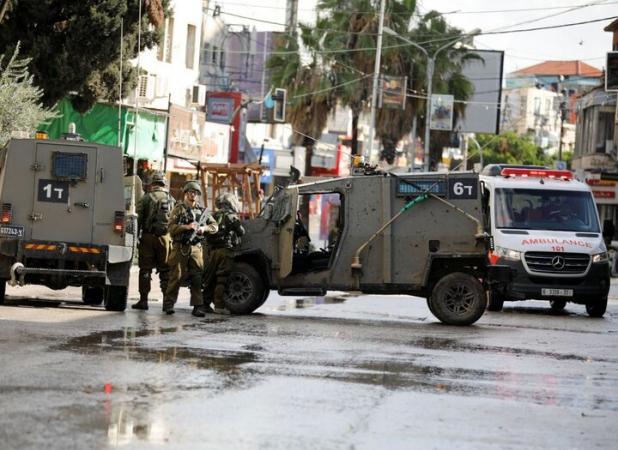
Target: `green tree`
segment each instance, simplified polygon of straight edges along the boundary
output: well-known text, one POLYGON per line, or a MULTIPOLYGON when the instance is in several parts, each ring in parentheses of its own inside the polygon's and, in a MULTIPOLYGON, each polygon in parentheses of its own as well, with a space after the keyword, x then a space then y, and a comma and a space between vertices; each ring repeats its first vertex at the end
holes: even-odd
POLYGON ((49 107, 71 92, 74 107, 81 112, 88 111, 98 100, 115 101, 118 97, 118 88, 120 76, 120 47, 121 25, 123 29, 122 63, 123 96, 135 88, 137 77, 136 69, 128 62, 138 54, 138 31, 141 22, 141 50, 152 47, 160 42, 165 15, 169 15, 168 0, 13 0, 3 19, 0 29, 0 52, 12 53, 16 42, 21 42, 21 52, 31 59, 30 69, 36 84, 42 88, 44 93, 42 102, 49 107), (139 16, 139 3, 142 2, 142 21, 139 16))
POLYGON ((42 106, 40 102, 43 93, 41 89, 35 86, 32 75, 28 72, 29 59, 19 58, 19 44, 11 57, 5 62, 6 55, 0 56, 0 146, 4 145, 15 131, 33 132, 40 123, 56 116, 51 110, 42 106))
MULTIPOLYGON (((542 149, 535 144, 529 136, 519 136, 513 132, 506 132, 497 136, 489 134, 478 134, 476 138, 483 151, 483 155, 484 165, 496 163, 509 164, 539 165, 552 166, 554 158, 545 155, 542 149)), ((480 161, 479 148, 472 143, 469 147, 469 164, 471 165, 480 161)))

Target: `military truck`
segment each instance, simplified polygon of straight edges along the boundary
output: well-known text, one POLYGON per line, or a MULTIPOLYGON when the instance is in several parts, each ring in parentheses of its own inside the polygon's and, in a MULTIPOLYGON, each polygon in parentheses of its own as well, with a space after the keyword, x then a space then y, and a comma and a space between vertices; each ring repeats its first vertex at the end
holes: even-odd
POLYGON ((282 295, 324 295, 328 290, 357 291, 368 294, 404 294, 425 297, 430 310, 438 319, 447 324, 468 325, 481 318, 486 306, 486 287, 492 283, 504 283, 501 265, 489 267, 486 263, 489 240, 483 229, 478 174, 464 172, 412 174, 397 175, 365 170, 357 175, 280 188, 266 203, 259 217, 244 222, 246 234, 241 245, 235 252, 235 263, 226 288, 226 305, 232 312, 240 314, 252 312, 264 303, 270 290, 277 290, 282 295), (299 211, 299 204, 316 195, 330 198, 337 207, 331 208, 332 226, 323 246, 307 245, 308 236, 299 211))
POLYGON ((133 256, 134 222, 128 221, 123 190, 123 162, 120 148, 69 140, 13 139, 0 152, 0 304, 4 302, 6 283, 14 285, 39 284, 55 289, 63 289, 69 286, 82 286, 83 301, 88 304, 104 304, 107 310, 122 311, 126 308, 130 268, 133 256))

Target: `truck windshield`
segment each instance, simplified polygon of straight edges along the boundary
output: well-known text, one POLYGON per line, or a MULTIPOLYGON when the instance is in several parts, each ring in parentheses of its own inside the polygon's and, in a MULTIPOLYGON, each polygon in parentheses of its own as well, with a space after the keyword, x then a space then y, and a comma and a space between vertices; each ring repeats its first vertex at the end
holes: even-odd
POLYGON ((596 213, 596 209, 592 195, 588 192, 529 189, 516 189, 498 188, 495 193, 495 223, 497 228, 506 229, 551 230, 558 231, 599 232, 599 226, 596 213))

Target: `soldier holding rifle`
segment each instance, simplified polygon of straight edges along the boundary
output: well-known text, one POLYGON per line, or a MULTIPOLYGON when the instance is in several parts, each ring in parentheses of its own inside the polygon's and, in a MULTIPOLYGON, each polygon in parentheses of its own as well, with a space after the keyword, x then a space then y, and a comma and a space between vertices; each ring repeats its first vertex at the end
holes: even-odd
POLYGON ((205 234, 213 234, 217 232, 218 227, 214 219, 197 202, 197 197, 202 193, 199 184, 195 181, 189 181, 183 186, 184 199, 176 205, 172 211, 169 224, 169 230, 173 243, 169 261, 171 272, 163 303, 163 311, 168 314, 174 314, 174 306, 177 300, 181 281, 184 277, 188 277, 191 296, 192 315, 199 317, 205 317, 201 288, 203 267, 203 259, 201 241, 205 234))

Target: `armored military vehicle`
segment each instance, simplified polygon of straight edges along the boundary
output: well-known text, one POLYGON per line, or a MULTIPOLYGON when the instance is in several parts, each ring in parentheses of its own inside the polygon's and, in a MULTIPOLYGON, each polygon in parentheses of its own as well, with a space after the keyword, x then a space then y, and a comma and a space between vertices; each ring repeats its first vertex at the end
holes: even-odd
POLYGON ((0 303, 4 302, 6 284, 41 284, 57 290, 70 286, 82 286, 83 300, 89 304, 104 304, 107 310, 121 311, 126 308, 130 266, 133 254, 133 226, 127 226, 124 195, 122 154, 119 148, 69 140, 13 139, 0 152, 0 303))
POLYGON ((368 170, 358 175, 281 188, 267 201, 259 217, 243 223, 247 232, 240 247, 236 250, 235 263, 226 291, 226 305, 234 313, 249 313, 264 303, 270 290, 276 289, 282 295, 324 295, 328 290, 355 291, 371 294, 404 294, 425 297, 430 310, 438 319, 447 324, 466 325, 477 321, 484 312, 487 302, 485 288, 491 283, 499 283, 503 274, 501 265, 488 268, 486 262, 489 240, 483 229, 478 174, 468 173, 383 174, 368 170), (299 204, 313 196, 320 196, 322 215, 326 214, 324 199, 337 206, 329 209, 332 221, 328 234, 321 249, 307 242, 309 236, 299 214, 299 204))

